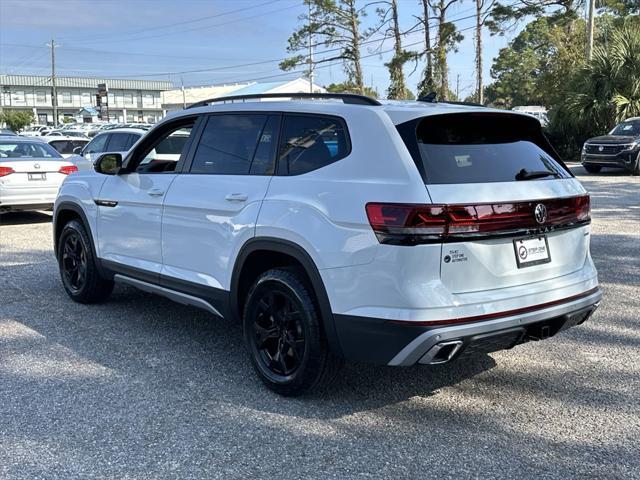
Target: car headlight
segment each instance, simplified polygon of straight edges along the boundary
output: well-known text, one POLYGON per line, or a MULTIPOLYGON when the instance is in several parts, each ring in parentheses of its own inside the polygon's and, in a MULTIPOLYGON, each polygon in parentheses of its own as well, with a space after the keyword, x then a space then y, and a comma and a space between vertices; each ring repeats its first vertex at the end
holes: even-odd
POLYGON ((584 142, 581 152, 583 154, 587 153, 586 152, 587 144, 585 143, 584 142))
POLYGON ((636 140, 635 142, 629 144, 625 144, 624 147, 624 151, 633 150, 640 144, 640 140, 636 140))

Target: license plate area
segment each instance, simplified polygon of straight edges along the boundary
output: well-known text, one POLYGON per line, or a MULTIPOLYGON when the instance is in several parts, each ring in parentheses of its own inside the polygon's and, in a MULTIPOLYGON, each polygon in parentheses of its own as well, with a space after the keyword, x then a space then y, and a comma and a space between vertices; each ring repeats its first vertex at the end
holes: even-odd
POLYGON ((513 240, 516 262, 518 268, 523 268, 548 263, 552 260, 551 259, 548 242, 546 235, 539 235, 539 236, 523 238, 513 240))
POLYGON ((46 173, 28 173, 28 180, 31 181, 46 181, 46 173))

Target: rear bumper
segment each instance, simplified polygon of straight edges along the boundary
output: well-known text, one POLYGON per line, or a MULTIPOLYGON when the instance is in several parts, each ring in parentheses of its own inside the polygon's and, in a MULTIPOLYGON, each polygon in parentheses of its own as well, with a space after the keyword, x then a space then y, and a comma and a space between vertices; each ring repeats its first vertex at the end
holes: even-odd
POLYGON ((519 313, 508 312, 504 315, 487 320, 441 325, 431 325, 427 322, 397 322, 386 320, 334 314, 341 346, 346 360, 397 366, 442 363, 477 352, 489 352, 512 347, 523 342, 548 338, 561 331, 586 321, 596 309, 602 297, 601 289, 596 288, 583 294, 552 305, 541 305, 523 309, 519 313))

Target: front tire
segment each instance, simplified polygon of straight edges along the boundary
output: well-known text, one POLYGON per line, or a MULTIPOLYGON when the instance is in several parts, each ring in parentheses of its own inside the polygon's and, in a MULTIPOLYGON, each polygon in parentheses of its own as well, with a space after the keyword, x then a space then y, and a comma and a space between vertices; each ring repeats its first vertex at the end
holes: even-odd
POLYGON ((639 176, 640 174, 640 153, 638 153, 638 155, 636 159, 635 164, 631 171, 631 175, 634 176, 639 176))
POLYGON ((272 269, 262 274, 256 281, 248 294, 244 309, 243 319, 245 343, 253 366, 261 380, 272 390, 282 395, 293 396, 300 395, 322 385, 329 384, 341 366, 341 361, 330 352, 321 324, 319 310, 312 291, 309 287, 305 277, 299 269, 272 269))
POLYGON ((64 226, 58 242, 58 256, 59 268, 63 285, 70 298, 79 303, 95 303, 105 300, 112 292, 114 285, 113 281, 102 278, 96 265, 96 260, 93 254, 89 236, 83 224, 76 220, 72 220, 64 226))
POLYGON ((601 171, 602 167, 598 165, 583 164, 583 166, 587 172, 595 174, 595 173, 599 173, 601 171))

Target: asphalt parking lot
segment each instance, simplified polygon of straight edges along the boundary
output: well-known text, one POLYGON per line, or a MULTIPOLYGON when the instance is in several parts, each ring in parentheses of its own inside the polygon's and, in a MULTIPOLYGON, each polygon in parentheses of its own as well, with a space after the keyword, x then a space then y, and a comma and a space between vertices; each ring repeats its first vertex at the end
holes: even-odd
POLYGON ((617 172, 590 175, 574 167, 592 195, 592 252, 606 297, 592 321, 544 342, 530 343, 465 364, 404 369, 349 364, 333 386, 308 398, 286 399, 269 392, 256 379, 243 350, 240 327, 217 320, 206 313, 119 285, 110 300, 102 305, 83 306, 70 301, 62 289, 52 251, 50 213, 7 214, 0 217, 0 479, 275 478, 556 478, 640 478, 640 178, 617 172))

